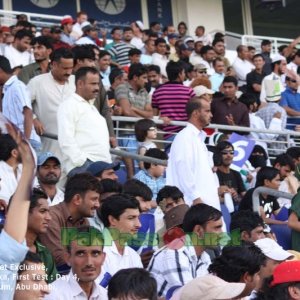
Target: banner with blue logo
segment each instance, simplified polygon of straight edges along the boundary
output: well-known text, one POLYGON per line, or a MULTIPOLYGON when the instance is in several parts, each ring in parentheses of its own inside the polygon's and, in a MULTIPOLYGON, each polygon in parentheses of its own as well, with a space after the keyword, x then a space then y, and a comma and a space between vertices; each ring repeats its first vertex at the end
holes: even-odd
POLYGON ((158 21, 159 22, 164 26, 171 25, 173 25, 171 0, 148 0, 147 3, 149 22, 149 24, 154 21, 158 21))

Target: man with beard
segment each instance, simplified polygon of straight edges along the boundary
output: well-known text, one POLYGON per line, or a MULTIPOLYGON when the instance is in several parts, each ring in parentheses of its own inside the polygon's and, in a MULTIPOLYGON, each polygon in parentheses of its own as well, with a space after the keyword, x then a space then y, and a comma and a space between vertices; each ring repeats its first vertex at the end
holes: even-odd
POLYGON ((37 168, 37 176, 40 187, 44 190, 48 197, 48 202, 49 206, 56 205, 64 200, 64 193, 59 189, 56 186, 61 176, 61 165, 59 159, 55 155, 50 152, 41 153, 38 157, 37 168))
POLYGON ((44 36, 40 36, 35 38, 31 41, 31 45, 33 50, 33 54, 35 59, 35 62, 23 67, 18 75, 19 80, 20 80, 26 84, 28 84, 29 80, 38 75, 46 73, 50 70, 49 65, 49 57, 53 50, 53 47, 51 42, 49 38, 44 36))

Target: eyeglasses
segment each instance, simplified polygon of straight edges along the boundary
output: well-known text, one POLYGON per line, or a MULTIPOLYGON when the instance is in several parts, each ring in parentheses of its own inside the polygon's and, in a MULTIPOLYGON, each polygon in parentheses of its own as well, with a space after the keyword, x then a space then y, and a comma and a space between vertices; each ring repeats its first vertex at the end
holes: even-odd
POLYGON ((234 151, 221 151, 221 154, 225 155, 230 154, 230 155, 234 155, 234 151))
POLYGON ((157 127, 151 127, 147 130, 150 131, 157 131, 157 127))

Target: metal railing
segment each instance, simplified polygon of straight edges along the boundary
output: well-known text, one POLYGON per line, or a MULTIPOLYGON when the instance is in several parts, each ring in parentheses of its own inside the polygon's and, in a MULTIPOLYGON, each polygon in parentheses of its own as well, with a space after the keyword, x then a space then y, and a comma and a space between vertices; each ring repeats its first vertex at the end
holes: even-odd
POLYGON ((289 193, 283 192, 269 188, 265 187, 257 187, 254 191, 252 197, 253 211, 258 213, 260 216, 260 211, 259 207, 260 207, 259 195, 262 194, 266 194, 277 197, 278 198, 282 197, 283 198, 289 199, 291 200, 294 196, 294 195, 289 193))

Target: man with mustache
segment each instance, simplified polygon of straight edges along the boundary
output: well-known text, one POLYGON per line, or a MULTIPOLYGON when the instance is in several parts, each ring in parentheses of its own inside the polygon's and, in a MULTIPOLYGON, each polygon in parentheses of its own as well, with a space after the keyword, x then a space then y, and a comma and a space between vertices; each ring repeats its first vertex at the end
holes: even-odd
POLYGON ((53 153, 49 152, 44 152, 39 154, 37 164, 37 177, 39 185, 48 196, 48 202, 49 206, 56 205, 64 200, 64 194, 61 190, 57 188, 56 184, 58 183, 61 176, 61 164, 59 160, 53 153))
POLYGON ((93 67, 82 67, 75 72, 75 79, 76 91, 59 106, 57 115, 58 129, 58 140, 63 156, 63 166, 69 177, 77 173, 86 171, 90 164, 96 161, 103 161, 111 164, 109 136, 107 125, 105 118, 100 115, 93 103, 99 92, 99 86, 100 78, 98 70, 93 67))

